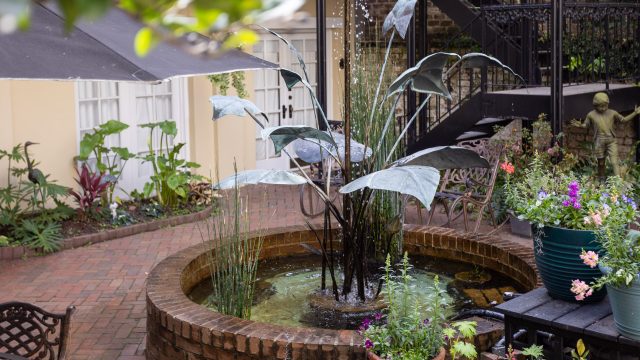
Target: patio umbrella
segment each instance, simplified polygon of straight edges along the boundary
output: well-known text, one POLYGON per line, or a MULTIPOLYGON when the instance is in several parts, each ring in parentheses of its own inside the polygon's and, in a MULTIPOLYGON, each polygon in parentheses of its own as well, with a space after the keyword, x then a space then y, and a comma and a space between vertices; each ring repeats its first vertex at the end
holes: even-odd
POLYGON ((267 68, 278 68, 279 66, 242 52, 234 50, 225 52, 216 57, 192 55, 178 45, 161 42, 146 58, 140 58, 135 54, 133 45, 135 34, 144 26, 119 9, 114 8, 102 17, 92 22, 84 21, 76 23, 74 28, 68 35, 64 31, 64 22, 61 10, 51 3, 38 3, 33 5, 31 25, 28 31, 20 31, 0 36, 0 78, 13 79, 48 79, 137 81, 156 82, 175 77, 267 68))

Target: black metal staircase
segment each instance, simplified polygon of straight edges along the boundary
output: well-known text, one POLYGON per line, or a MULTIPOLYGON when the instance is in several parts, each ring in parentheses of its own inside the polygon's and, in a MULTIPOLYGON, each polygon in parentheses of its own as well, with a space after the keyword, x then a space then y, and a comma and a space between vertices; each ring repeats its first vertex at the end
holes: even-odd
MULTIPOLYGON (((431 0, 460 27, 460 33, 451 38, 454 44, 456 36, 465 35, 477 41, 483 52, 499 59, 525 78, 525 85, 502 69, 451 69, 448 86, 454 98, 449 101, 434 98, 411 130, 412 136, 407 148, 409 153, 431 146, 452 144, 464 139, 487 136, 493 133, 493 127, 516 118, 534 121, 540 113, 549 113, 551 98, 550 92, 551 78, 547 70, 551 68, 550 20, 550 2, 546 1, 466 0, 431 0)), ((563 54, 564 108, 563 119, 582 118, 591 107, 591 100, 595 92, 606 91, 610 93, 611 107, 621 111, 632 110, 640 101, 640 87, 628 85, 640 81, 640 0, 613 3, 605 3, 597 1, 565 1, 563 32, 565 41, 563 54)), ((447 48, 446 50, 460 52, 461 49, 447 48)))

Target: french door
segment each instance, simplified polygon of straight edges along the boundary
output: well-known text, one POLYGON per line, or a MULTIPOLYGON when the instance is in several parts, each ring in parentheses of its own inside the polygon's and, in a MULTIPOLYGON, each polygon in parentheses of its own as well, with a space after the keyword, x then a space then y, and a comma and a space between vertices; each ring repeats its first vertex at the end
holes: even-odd
MULTIPOLYGON (((290 92, 276 70, 261 70, 256 72, 255 91, 255 104, 268 115, 269 122, 266 126, 306 125, 313 127, 317 127, 316 116, 312 101, 306 88, 301 84, 297 84, 290 92)), ((296 56, 291 51, 286 44, 271 34, 263 34, 259 43, 255 45, 253 54, 264 59, 278 64, 303 76, 303 72, 296 56)), ((281 33, 300 53, 304 60, 310 83, 315 91, 317 82, 316 77, 317 58, 316 53, 316 38, 315 33, 281 33)), ((264 169, 290 169, 290 161, 287 155, 283 152, 277 157, 271 140, 262 140, 260 133, 260 127, 256 125, 256 167, 264 169)), ((294 151, 288 151, 294 156, 294 151)))

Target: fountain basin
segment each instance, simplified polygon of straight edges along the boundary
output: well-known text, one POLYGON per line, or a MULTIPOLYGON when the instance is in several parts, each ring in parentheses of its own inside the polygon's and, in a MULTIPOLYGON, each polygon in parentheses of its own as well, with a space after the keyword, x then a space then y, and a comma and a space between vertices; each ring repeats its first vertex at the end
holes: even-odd
MULTIPOLYGON (((355 331, 290 327, 256 322, 219 314, 191 301, 186 295, 209 274, 206 251, 208 246, 200 244, 183 250, 164 259, 150 273, 147 282, 147 359, 183 359, 187 358, 210 359, 232 358, 243 359, 365 359, 366 353, 361 344, 361 337, 355 331)), ((420 226, 405 226, 405 249, 410 253, 473 263, 507 275, 525 289, 534 289, 538 281, 530 250, 496 238, 484 237, 473 239, 451 229, 420 226)), ((313 233, 302 227, 288 227, 268 230, 265 234, 261 258, 266 259, 308 253, 300 244, 305 243, 315 247, 317 241, 313 233)), ((500 335, 494 325, 478 324, 479 332, 475 343, 481 348, 488 346, 491 340, 500 335)))

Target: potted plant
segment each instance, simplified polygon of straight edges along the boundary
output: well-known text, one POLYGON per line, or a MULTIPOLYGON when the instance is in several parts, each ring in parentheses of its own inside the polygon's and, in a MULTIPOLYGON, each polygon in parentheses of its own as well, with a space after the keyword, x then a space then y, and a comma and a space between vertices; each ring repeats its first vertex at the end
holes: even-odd
POLYGON ((532 237, 530 222, 518 216, 520 214, 519 209, 520 199, 519 195, 514 197, 512 192, 508 192, 509 188, 521 182, 525 176, 529 164, 533 158, 537 157, 545 169, 556 168, 556 171, 566 171, 574 166, 578 160, 574 155, 566 151, 559 144, 562 134, 560 134, 554 138, 550 124, 547 120, 546 114, 541 113, 533 124, 531 129, 515 126, 503 129, 496 129, 503 131, 498 138, 505 150, 504 161, 500 164, 501 170, 501 181, 503 185, 504 206, 507 210, 512 233, 529 238, 532 237))
POLYGON ((373 319, 365 318, 359 330, 363 337, 363 343, 367 351, 367 356, 369 360, 388 359, 400 360, 419 359, 428 359, 445 360, 445 347, 449 348, 450 358, 455 359, 474 359, 478 356, 472 339, 476 332, 476 322, 461 321, 450 324, 446 323, 445 317, 447 305, 444 290, 440 288, 437 276, 432 287, 432 299, 426 305, 416 302, 412 290, 415 285, 409 273, 411 268, 406 252, 399 267, 401 272, 397 275, 392 272, 390 256, 386 258, 384 279, 385 285, 383 292, 384 299, 388 306, 385 313, 377 313, 373 319))
MULTIPOLYGON (((640 341, 640 232, 628 229, 624 221, 611 221, 599 231, 596 238, 604 251, 604 255, 600 257, 597 253, 583 251, 579 258, 591 268, 599 267, 603 275, 588 285, 579 278, 572 281, 571 288, 577 299, 588 299, 597 290, 605 286, 608 292, 616 327, 621 334, 640 341)), ((621 201, 629 201, 622 197, 621 201)))
MULTIPOLYGON (((596 241, 596 231, 609 223, 628 224, 635 220, 637 215, 635 202, 624 195, 626 188, 625 183, 618 177, 612 177, 604 184, 590 181, 584 177, 579 177, 570 172, 555 173, 551 170, 546 170, 540 158, 536 155, 519 183, 513 184, 508 188, 509 196, 515 199, 516 208, 519 218, 531 222, 534 242, 534 256, 542 280, 551 297, 567 301, 579 301, 566 285, 576 278, 583 279, 588 282, 594 281, 601 275, 598 269, 584 267, 581 260, 574 255, 583 251, 597 253, 602 252, 601 244, 596 241)), ((603 289, 592 294, 586 301, 593 302, 599 301, 606 295, 603 289)))

